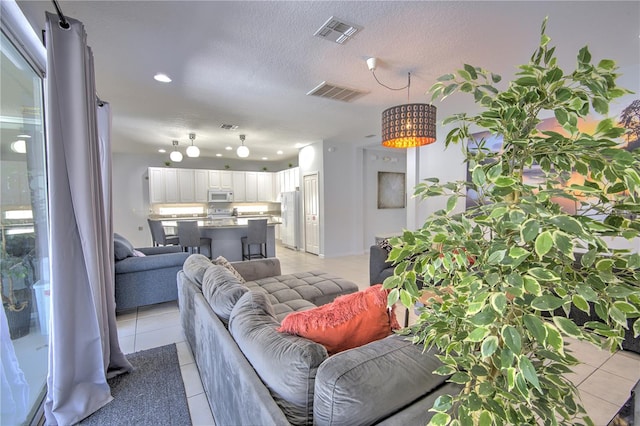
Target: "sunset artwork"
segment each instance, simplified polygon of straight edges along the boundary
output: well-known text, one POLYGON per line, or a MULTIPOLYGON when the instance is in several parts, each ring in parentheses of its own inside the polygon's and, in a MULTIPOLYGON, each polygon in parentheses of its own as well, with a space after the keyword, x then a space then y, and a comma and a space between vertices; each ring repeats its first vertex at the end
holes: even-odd
MULTIPOLYGON (((640 100, 636 100, 623 110, 617 123, 627 129, 619 148, 631 151, 640 148, 640 100)), ((501 152, 503 143, 502 136, 493 134, 485 131, 476 133, 472 135, 475 141, 485 140, 485 147, 494 152, 501 152)), ((534 165, 524 171, 524 184, 535 185, 543 181, 543 173, 538 165, 534 165)), ((567 134, 554 117, 542 120, 536 128, 540 131, 550 131, 563 134, 567 134)), ((552 200, 561 206, 562 210, 569 214, 577 214, 580 208, 580 202, 561 197, 552 200)), ((579 119, 578 128, 581 133, 594 134, 599 121, 592 119, 579 119)), ((574 171, 563 183, 564 187, 584 184, 585 177, 574 171)), ((468 209, 476 205, 480 202, 477 192, 472 189, 467 189, 466 208, 468 209)), ((471 171, 467 169, 467 181, 471 181, 471 171)), ((469 142, 469 149, 472 153, 476 148, 469 142)), ((581 195, 577 192, 572 193, 580 201, 581 195)))

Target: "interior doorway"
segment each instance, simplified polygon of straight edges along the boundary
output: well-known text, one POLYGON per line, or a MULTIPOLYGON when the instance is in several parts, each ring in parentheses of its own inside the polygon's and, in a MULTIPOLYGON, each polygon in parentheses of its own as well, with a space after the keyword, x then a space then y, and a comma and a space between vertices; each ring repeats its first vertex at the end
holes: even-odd
POLYGON ((319 237, 320 233, 319 226, 319 196, 318 173, 303 176, 303 184, 304 234, 304 242, 305 251, 317 255, 319 254, 319 237))

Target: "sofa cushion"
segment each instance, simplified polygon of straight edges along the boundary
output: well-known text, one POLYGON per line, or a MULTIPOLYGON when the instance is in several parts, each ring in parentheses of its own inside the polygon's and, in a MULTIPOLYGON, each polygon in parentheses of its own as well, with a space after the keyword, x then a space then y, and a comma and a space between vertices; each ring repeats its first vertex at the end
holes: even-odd
POLYGON ((326 349, 321 345, 300 337, 276 332, 279 324, 266 294, 250 291, 243 295, 232 310, 229 322, 229 331, 247 359, 270 391, 274 399, 292 424, 313 424, 313 398, 314 384, 317 368, 327 357, 326 349))
POLYGON ((379 284, 362 291, 336 298, 334 302, 314 309, 292 313, 285 317, 278 331, 298 335, 309 339, 321 344, 326 347, 329 354, 333 354, 381 339, 391 334, 393 329, 399 329, 394 310, 387 309, 387 298, 388 292, 379 284))
POLYGON ((227 269, 238 279, 240 283, 245 283, 245 280, 231 264, 227 259, 222 256, 219 256, 211 262, 215 264, 223 267, 227 269))
POLYGON ((114 232, 114 257, 116 261, 120 261, 128 257, 134 257, 134 248, 132 244, 128 240, 122 236, 114 232))
POLYGON ((351 281, 339 277, 322 271, 311 271, 284 275, 274 276, 247 282, 247 286, 252 290, 264 291, 274 296, 278 302, 285 302, 296 299, 304 299, 318 306, 331 302, 338 296, 353 293, 359 290, 357 285, 351 281))
POLYGON ((186 276, 200 289, 202 289, 203 279, 204 274, 211 265, 210 260, 206 256, 199 254, 191 254, 184 263, 183 269, 186 276))
POLYGON ((442 365, 431 351, 423 352, 423 346, 413 344, 403 336, 393 335, 388 337, 351 350, 345 351, 329 358, 319 367, 315 383, 314 414, 315 424, 319 426, 330 425, 371 425, 387 417, 444 384, 448 377, 431 374, 442 365))
POLYGON ((228 269, 218 265, 212 265, 204 272, 202 290, 204 296, 217 316, 227 325, 231 312, 236 303, 248 289, 242 284, 238 280, 228 269))

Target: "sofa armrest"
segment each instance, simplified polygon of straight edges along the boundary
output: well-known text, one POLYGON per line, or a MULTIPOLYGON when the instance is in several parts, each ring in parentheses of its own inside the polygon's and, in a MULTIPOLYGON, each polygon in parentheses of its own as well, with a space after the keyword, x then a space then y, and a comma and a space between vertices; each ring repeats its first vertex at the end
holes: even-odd
POLYGON ((141 252, 148 256, 153 255, 172 253, 178 253, 182 252, 182 247, 175 245, 168 246, 147 247, 139 248, 135 249, 141 252))
POLYGON ((265 259, 260 259, 245 261, 231 262, 231 264, 242 277, 247 281, 253 281, 264 278, 281 275, 281 266, 278 258, 269 258, 265 259))
POLYGON ((424 351, 423 345, 415 345, 401 335, 392 335, 386 338, 352 349, 341 352, 330 357, 319 366, 315 381, 314 404, 314 424, 318 426, 355 424, 364 425, 374 424, 439 388, 448 380, 447 376, 432 374, 442 364, 435 355, 435 350, 424 351))
POLYGON ((182 266, 189 255, 188 253, 179 252, 177 253, 172 253, 153 255, 142 257, 129 257, 115 263, 115 273, 119 274, 146 271, 150 270, 174 267, 182 267, 182 266))

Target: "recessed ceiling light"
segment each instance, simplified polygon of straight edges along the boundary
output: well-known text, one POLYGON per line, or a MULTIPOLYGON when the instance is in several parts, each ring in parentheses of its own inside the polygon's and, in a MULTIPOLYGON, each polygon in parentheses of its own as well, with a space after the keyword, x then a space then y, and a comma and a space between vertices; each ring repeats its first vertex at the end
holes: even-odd
POLYGON ((222 157, 222 154, 218 153, 217 152, 216 157, 222 157))
POLYGON ((225 146, 225 150, 230 151, 234 150, 233 149, 231 146, 227 146, 226 148, 225 146))
POLYGON ((266 157, 262 157, 262 160, 268 160, 268 158, 266 157))
POLYGON ((21 134, 16 136, 18 137, 16 138, 20 138, 22 139, 27 138, 31 138, 31 136, 26 134, 21 134))
POLYGON ((159 151, 157 152, 162 153, 166 153, 166 149, 161 149, 163 148, 157 150, 159 151))
POLYGON ((160 82, 167 83, 171 82, 173 80, 165 74, 161 73, 159 73, 154 76, 154 78, 155 80, 160 82))
POLYGON ((283 155, 283 151, 282 150, 278 150, 277 153, 279 155, 283 155))

